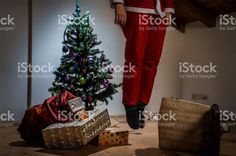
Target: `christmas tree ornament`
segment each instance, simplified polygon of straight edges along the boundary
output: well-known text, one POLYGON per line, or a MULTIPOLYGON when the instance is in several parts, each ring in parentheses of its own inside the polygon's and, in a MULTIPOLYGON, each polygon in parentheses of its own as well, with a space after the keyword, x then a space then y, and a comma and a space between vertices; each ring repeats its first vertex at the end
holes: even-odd
POLYGON ((109 74, 112 74, 114 70, 113 69, 112 67, 109 67, 107 71, 109 74))
POLYGON ((108 88, 109 87, 109 83, 105 83, 103 84, 105 88, 108 88))
POLYGON ((94 62, 94 58, 93 57, 89 57, 88 62, 89 64, 93 64, 94 62))
POLYGON ((81 77, 79 80, 79 83, 82 85, 84 85, 86 82, 85 78, 81 77))
POLYGON ((68 76, 64 79, 67 81, 71 80, 70 79, 68 76))
POLYGON ((88 99, 87 99, 89 103, 93 102, 93 97, 91 96, 89 96, 88 99))
POLYGON ((76 36, 77 35, 77 31, 75 30, 71 32, 73 33, 72 34, 76 36))
POLYGON ((69 51, 67 50, 69 50, 67 46, 63 46, 62 52, 63 51, 65 53, 69 51))
POLYGON ((75 52, 70 52, 69 56, 71 59, 75 59, 76 57, 76 56, 75 52))

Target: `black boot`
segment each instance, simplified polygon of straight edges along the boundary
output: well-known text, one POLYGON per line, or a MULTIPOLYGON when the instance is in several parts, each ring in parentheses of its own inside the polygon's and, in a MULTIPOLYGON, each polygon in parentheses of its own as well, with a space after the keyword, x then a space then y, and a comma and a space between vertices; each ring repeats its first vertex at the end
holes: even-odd
POLYGON ((139 124, 138 113, 137 106, 131 106, 123 105, 125 106, 126 116, 127 121, 129 126, 133 129, 139 129, 139 124))
POLYGON ((145 126, 145 122, 144 111, 146 104, 145 104, 141 102, 139 102, 137 106, 138 114, 139 124, 139 128, 144 128, 145 126))

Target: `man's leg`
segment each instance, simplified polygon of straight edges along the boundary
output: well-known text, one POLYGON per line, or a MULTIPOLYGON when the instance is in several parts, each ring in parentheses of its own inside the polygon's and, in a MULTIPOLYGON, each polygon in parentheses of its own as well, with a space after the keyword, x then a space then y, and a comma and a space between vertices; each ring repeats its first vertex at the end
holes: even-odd
MULTIPOLYGON (((157 67, 160 61, 161 56, 163 48, 164 41, 166 32, 166 26, 162 24, 161 25, 151 26, 150 27, 156 28, 149 31, 148 39, 148 43, 147 41, 144 57, 144 63, 142 71, 141 88, 142 88, 140 91, 139 101, 145 104, 148 104, 151 96, 155 79, 157 71, 157 67)), ((160 17, 155 17, 158 18, 160 17)))
POLYGON ((161 56, 165 37, 166 31, 166 26, 162 25, 158 26, 149 25, 150 29, 144 55, 144 64, 142 69, 141 88, 139 96, 138 111, 140 128, 144 128, 145 124, 144 115, 144 111, 145 107, 149 102, 152 92, 155 79, 157 71, 157 67, 160 61, 161 56))
POLYGON ((139 119, 137 105, 139 99, 140 86, 141 81, 143 64, 144 56, 145 46, 147 39, 147 32, 139 29, 139 14, 137 13, 132 13, 128 12, 127 17, 127 22, 124 28, 123 29, 126 39, 125 58, 125 66, 129 67, 127 71, 124 71, 123 78, 123 103, 125 107, 127 121, 130 127, 134 129, 138 129, 140 127, 139 124, 139 119))
POLYGON ((144 59, 144 55, 145 47, 147 41, 148 31, 144 31, 139 29, 139 14, 137 13, 132 13, 128 12, 127 21, 127 23, 123 30, 126 38, 125 59, 125 66, 132 66, 135 68, 130 68, 126 71, 124 71, 123 78, 123 104, 130 106, 136 106, 139 99, 140 89, 142 89, 140 85, 142 76, 142 71, 144 59))

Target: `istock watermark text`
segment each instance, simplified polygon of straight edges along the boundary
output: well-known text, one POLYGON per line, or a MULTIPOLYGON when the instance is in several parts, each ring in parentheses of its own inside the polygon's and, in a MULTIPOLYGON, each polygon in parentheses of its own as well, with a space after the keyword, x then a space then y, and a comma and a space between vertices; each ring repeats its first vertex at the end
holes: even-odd
POLYGON ((18 78, 22 79, 27 78, 29 78, 29 76, 32 78, 51 78, 53 77, 52 73, 56 70, 56 66, 49 62, 48 64, 41 65, 37 65, 29 64, 25 62, 18 62, 17 65, 18 78), (27 74, 30 73, 30 75, 27 74))
POLYGON ((179 65, 179 78, 184 79, 212 79, 217 77, 217 65, 216 65, 212 62, 211 62, 208 64, 202 65, 198 64, 194 64, 190 62, 180 62, 179 65))
POLYGON ((0 31, 10 31, 14 30, 15 26, 15 21, 14 23, 15 17, 12 17, 9 13, 8 15, 1 17, 0 18, 0 31))
POLYGON ((0 121, 3 122, 10 122, 15 121, 14 116, 15 114, 8 110, 7 112, 0 114, 0 121))
POLYGON ((236 30, 236 17, 232 15, 224 14, 225 15, 220 15, 219 23, 220 27, 220 30, 223 31, 231 31, 236 30))

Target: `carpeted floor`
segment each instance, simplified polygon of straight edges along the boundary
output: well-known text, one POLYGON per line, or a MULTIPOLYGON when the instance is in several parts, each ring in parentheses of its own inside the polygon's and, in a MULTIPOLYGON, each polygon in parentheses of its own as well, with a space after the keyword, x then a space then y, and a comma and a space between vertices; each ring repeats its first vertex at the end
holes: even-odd
MULTIPOLYGON (((145 129, 135 131, 128 128, 124 117, 111 118, 112 122, 112 126, 122 127, 130 131, 129 141, 130 145, 124 146, 118 146, 103 148, 99 148, 95 146, 91 145, 87 145, 81 148, 73 150, 49 150, 44 148, 37 145, 28 144, 21 140, 19 135, 16 130, 18 128, 15 126, 6 127, 2 126, 0 128, 0 156, 22 156, 26 155, 31 156, 88 156, 86 155, 93 156, 203 156, 201 155, 169 151, 158 150, 158 133, 157 124, 154 122, 147 122, 145 129)), ((221 156, 236 156, 236 130, 232 130, 230 134, 225 134, 222 139, 221 146, 221 156)))

